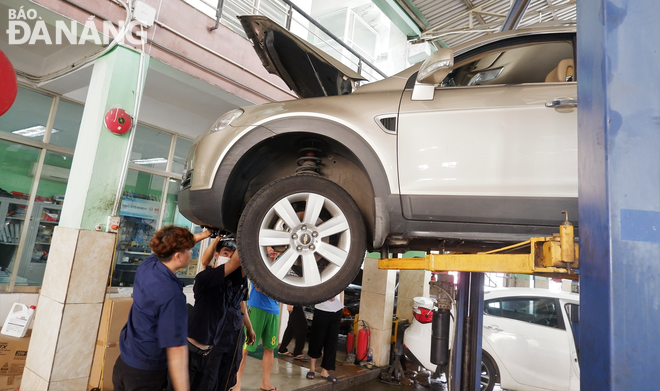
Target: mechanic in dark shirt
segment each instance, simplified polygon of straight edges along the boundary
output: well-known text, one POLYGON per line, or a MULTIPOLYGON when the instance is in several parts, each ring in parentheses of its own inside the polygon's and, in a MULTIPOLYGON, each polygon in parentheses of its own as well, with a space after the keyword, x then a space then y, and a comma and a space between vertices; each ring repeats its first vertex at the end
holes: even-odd
POLYGON ((174 391, 189 391, 189 384, 187 366, 188 361, 187 334, 187 312, 186 299, 183 293, 183 282, 174 275, 176 271, 187 266, 191 260, 192 250, 196 242, 209 236, 208 231, 195 235, 185 228, 173 226, 167 226, 156 232, 149 244, 154 253, 143 261, 137 269, 133 289, 133 302, 127 322, 120 334, 120 355, 115 364, 113 372, 114 389, 118 391, 162 391, 167 384, 168 368, 174 391))
POLYGON ((252 344, 255 338, 246 308, 247 292, 247 279, 243 274, 234 240, 216 238, 205 251, 201 259, 204 270, 196 275, 194 287, 195 305, 190 315, 188 339, 189 355, 189 373, 192 391, 207 391, 228 390, 235 384, 237 371, 242 357, 241 348, 244 341, 243 326, 246 325, 248 342, 252 344))

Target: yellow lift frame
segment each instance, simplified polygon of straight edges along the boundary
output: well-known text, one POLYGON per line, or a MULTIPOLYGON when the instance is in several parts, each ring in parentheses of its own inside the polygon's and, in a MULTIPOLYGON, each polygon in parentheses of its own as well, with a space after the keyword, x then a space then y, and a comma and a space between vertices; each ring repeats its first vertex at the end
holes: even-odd
POLYGON ((379 264, 380 269, 444 271, 477 272, 494 272, 503 273, 526 274, 555 278, 578 280, 580 275, 576 271, 579 267, 579 244, 575 243, 573 226, 568 220, 568 214, 564 211, 566 218, 565 222, 560 226, 559 233, 551 237, 536 237, 524 242, 487 252, 472 254, 451 253, 447 254, 429 254, 422 258, 402 258, 380 259, 379 264), (516 249, 528 245, 530 246, 530 254, 499 254, 502 252, 516 249))

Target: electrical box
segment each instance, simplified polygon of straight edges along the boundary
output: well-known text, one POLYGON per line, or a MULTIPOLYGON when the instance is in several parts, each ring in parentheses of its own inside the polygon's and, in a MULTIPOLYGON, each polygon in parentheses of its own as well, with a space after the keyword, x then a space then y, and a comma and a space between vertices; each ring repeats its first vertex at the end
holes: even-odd
POLYGON ((133 12, 133 19, 146 28, 151 27, 154 23, 156 12, 155 8, 152 7, 143 2, 138 0, 135 4, 133 12))
POLYGON ((117 233, 120 223, 120 217, 118 216, 108 216, 108 219, 106 227, 106 232, 115 233, 117 233))

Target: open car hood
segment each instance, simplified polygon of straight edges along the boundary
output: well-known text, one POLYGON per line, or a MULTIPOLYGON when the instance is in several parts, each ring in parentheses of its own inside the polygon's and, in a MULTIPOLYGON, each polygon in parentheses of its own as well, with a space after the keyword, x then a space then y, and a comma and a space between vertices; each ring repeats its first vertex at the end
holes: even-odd
POLYGON ((353 82, 366 79, 326 53, 303 40, 279 25, 267 17, 259 15, 244 15, 238 17, 247 35, 253 41, 253 46, 263 65, 269 73, 279 75, 286 84, 292 90, 301 98, 307 98, 336 95, 340 94, 342 81, 344 76, 353 82))

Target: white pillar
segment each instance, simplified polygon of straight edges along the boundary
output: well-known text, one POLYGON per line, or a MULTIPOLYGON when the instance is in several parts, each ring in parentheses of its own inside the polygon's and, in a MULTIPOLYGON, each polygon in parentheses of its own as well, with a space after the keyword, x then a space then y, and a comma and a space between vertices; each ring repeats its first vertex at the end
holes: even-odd
POLYGON ((382 367, 388 365, 389 361, 392 327, 394 294, 396 274, 396 270, 382 270, 378 269, 378 259, 370 258, 366 258, 364 264, 359 319, 366 322, 371 332, 369 346, 373 351, 373 360, 376 366, 382 367))

